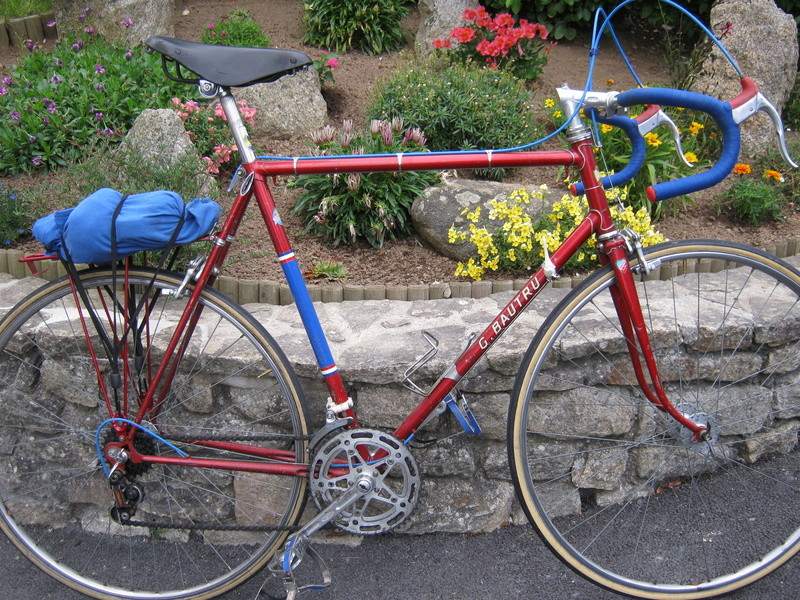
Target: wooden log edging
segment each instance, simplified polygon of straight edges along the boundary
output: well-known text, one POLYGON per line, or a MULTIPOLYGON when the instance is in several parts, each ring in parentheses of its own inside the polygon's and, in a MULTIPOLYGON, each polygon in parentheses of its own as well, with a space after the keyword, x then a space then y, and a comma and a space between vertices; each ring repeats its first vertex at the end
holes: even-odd
POLYGON ((47 24, 55 21, 55 11, 48 11, 41 14, 9 19, 0 21, 0 53, 7 52, 13 47, 22 47, 27 40, 39 44, 46 40, 57 40, 57 26, 48 27, 47 24))
MULTIPOLYGON (((356 285, 347 283, 327 285, 309 284, 309 291, 313 302, 332 302, 375 300, 391 300, 410 301, 464 298, 480 299, 495 293, 521 289, 527 281, 527 277, 511 280, 467 281, 439 282, 430 284, 388 285, 356 285)), ((214 287, 241 304, 258 303, 274 305, 288 305, 293 303, 288 285, 280 282, 243 279, 227 276, 221 276, 214 287)), ((7 273, 17 278, 22 278, 31 274, 26 264, 18 261, 23 257, 22 251, 11 249, 0 250, 0 272, 7 273)), ((800 236, 767 246, 764 250, 782 259, 800 254, 800 236)), ((38 263, 39 268, 47 268, 40 276, 50 281, 66 274, 64 267, 57 261, 38 263)), ((569 277, 565 276, 553 281, 553 288, 574 288, 583 280, 583 276, 569 277)), ((669 279, 674 273, 665 271, 652 274, 655 278, 669 279)))

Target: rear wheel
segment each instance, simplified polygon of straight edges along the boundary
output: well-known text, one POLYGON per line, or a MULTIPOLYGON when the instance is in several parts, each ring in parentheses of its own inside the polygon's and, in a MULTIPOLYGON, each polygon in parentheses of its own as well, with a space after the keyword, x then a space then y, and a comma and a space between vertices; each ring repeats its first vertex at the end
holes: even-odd
MULTIPOLYGON (((0 526, 18 548, 47 573, 85 594, 99 598, 209 598, 235 587, 264 566, 299 520, 305 500, 306 478, 125 460, 118 449, 106 453, 123 459, 109 478, 112 465, 98 461, 95 442, 109 450, 119 440, 110 423, 100 428, 110 415, 94 366, 98 366, 113 406, 119 405, 119 416, 134 420, 140 400, 158 366, 187 299, 170 295, 181 282, 177 276, 140 269, 114 280, 109 270, 86 271, 80 275, 96 315, 111 339, 118 333, 121 384, 116 395, 109 383, 109 360, 92 321, 86 318, 96 359, 89 352, 79 312, 67 279, 48 284, 18 304, 0 324, 0 526), (117 508, 109 481, 119 478, 116 490, 132 510, 117 508), (127 323, 133 323, 122 342, 119 338, 127 323)), ((304 460, 309 429, 298 382, 285 356, 264 329, 239 306, 210 288, 199 297, 204 310, 171 386, 159 409, 146 415, 134 440, 134 450, 144 455, 175 457, 178 449, 196 457, 287 462, 304 460), (242 454, 231 443, 260 445, 278 450, 264 459, 242 454), (220 441, 226 448, 216 449, 189 442, 197 439, 220 441)))
POLYGON ((644 598, 705 598, 735 590, 771 572, 800 550, 800 372, 800 273, 760 250, 711 240, 662 244, 646 251, 647 260, 662 264, 655 274, 636 284, 662 382, 672 403, 688 418, 709 425, 711 436, 698 443, 687 430, 652 406, 637 384, 609 290, 616 280, 612 270, 603 268, 566 296, 541 328, 524 359, 512 397, 509 425, 509 452, 513 476, 522 506, 542 538, 566 564, 597 584, 622 593, 644 598))

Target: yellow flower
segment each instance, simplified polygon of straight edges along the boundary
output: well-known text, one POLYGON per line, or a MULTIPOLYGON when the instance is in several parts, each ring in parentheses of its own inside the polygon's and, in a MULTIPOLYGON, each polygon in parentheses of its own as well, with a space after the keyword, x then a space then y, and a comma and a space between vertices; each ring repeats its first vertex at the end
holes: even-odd
POLYGON ((733 173, 742 175, 751 173, 751 165, 744 163, 737 163, 733 169, 733 173))
POLYGON ((551 108, 555 106, 555 101, 551 98, 547 98, 544 102, 544 106, 547 108, 551 108))
POLYGON ((698 160, 697 155, 692 152, 687 152, 683 155, 687 161, 691 163, 695 163, 699 161, 698 160))
POLYGON ((602 133, 608 133, 612 131, 613 130, 613 126, 606 124, 601 124, 601 128, 600 128, 602 133))
POLYGON ((663 142, 659 138, 658 134, 651 132, 644 135, 647 141, 647 144, 656 147, 660 146, 663 142))
POLYGON ((606 79, 605 82, 608 86, 612 86, 616 84, 615 80, 613 79, 606 79))
POLYGON ((554 118, 558 119, 563 117, 563 113, 559 110, 557 110, 552 113, 553 118, 554 118))
POLYGON ((689 130, 692 136, 696 136, 704 127, 704 125, 696 122, 692 122, 689 128, 689 130))
POLYGON ((784 182, 784 177, 780 172, 773 170, 766 169, 764 172, 764 176, 767 180, 771 178, 779 182, 784 182))

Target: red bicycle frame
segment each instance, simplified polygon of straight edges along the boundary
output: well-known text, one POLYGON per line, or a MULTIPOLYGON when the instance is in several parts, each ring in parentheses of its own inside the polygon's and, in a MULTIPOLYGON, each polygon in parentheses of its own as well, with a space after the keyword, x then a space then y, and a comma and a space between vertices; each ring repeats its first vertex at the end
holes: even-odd
MULTIPOLYGON (((551 166, 574 167, 579 171, 589 205, 589 212, 562 244, 531 277, 484 330, 442 375, 425 398, 393 432, 399 440, 408 440, 472 367, 489 349, 572 256, 593 235, 598 235, 601 263, 612 265, 617 276, 612 295, 633 363, 638 382, 651 402, 699 436, 705 429, 682 416, 668 400, 659 379, 628 260, 625 240, 616 232, 605 194, 599 181, 590 132, 576 119, 571 126, 571 149, 558 151, 425 153, 327 158, 257 159, 245 152, 244 178, 231 209, 218 234, 212 238, 213 245, 204 263, 172 338, 140 404, 136 422, 155 419, 203 309, 199 299, 205 286, 213 283, 225 259, 248 205, 254 196, 269 233, 330 394, 329 407, 333 412, 350 418, 352 427, 357 425, 356 415, 326 340, 282 221, 267 183, 269 177, 304 174, 551 166)), ((213 459, 188 456, 160 456, 140 455, 130 444, 132 461, 177 464, 215 469, 228 469, 305 477, 308 473, 307 465, 292 452, 246 444, 193 439, 196 446, 237 452, 254 460, 213 459)), ((222 100, 234 133, 238 112, 231 96, 222 100)), ((250 148, 245 133, 239 130, 240 147, 250 148)), ((125 435, 132 439, 135 428, 131 426, 125 435)), ((116 427, 120 433, 128 426, 119 423, 116 427)))

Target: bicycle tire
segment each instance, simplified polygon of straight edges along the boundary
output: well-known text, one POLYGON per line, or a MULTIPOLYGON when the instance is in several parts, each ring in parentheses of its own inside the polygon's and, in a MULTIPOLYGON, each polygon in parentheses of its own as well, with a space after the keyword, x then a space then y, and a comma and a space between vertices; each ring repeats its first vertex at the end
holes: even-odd
POLYGON ((800 378, 797 374, 800 339, 800 273, 785 262, 745 245, 707 240, 691 240, 657 245, 645 250, 645 259, 661 266, 652 276, 641 275, 639 260, 631 258, 643 313, 667 395, 683 414, 711 424, 711 440, 699 443, 646 399, 638 386, 609 291, 616 278, 610 267, 601 268, 564 297, 539 330, 524 357, 512 395, 508 427, 508 449, 512 476, 523 510, 540 537, 561 560, 586 579, 615 592, 641 598, 699 599, 725 594, 760 579, 789 560, 800 548, 800 451, 797 436, 800 425, 800 378))
MULTIPOLYGON (((66 585, 94 598, 125 598, 196 599, 213 597, 232 589, 259 571, 282 545, 290 529, 298 523, 305 503, 306 478, 159 464, 143 467, 126 463, 124 471, 138 489, 125 492, 140 501, 132 525, 123 525, 110 514, 115 500, 95 450, 95 431, 110 416, 98 385, 69 281, 65 277, 39 288, 14 307, 0 324, 0 528, 34 564, 66 585)), ((268 442, 304 460, 309 430, 303 396, 293 369, 273 338, 245 309, 209 287, 199 297, 204 309, 162 408, 142 421, 147 428, 193 456, 263 460, 239 455, 235 450, 203 448, 185 441, 192 436, 236 440, 282 434, 286 440, 268 442)), ((109 331, 115 314, 118 326, 150 287, 149 299, 138 314, 142 335, 129 332, 124 344, 121 394, 127 390, 129 399, 119 416, 134 418, 139 396, 157 365, 187 298, 170 294, 182 283, 180 275, 141 268, 117 273, 116 286, 109 268, 82 271, 79 278, 109 331), (134 353, 137 338, 143 346, 137 374, 134 353)), ((142 454, 176 454, 149 434, 137 434, 136 445, 142 454)), ((87 320, 98 355, 97 362, 106 372, 109 364, 91 321, 87 320)), ((101 444, 115 439, 108 425, 99 435, 101 444)))

